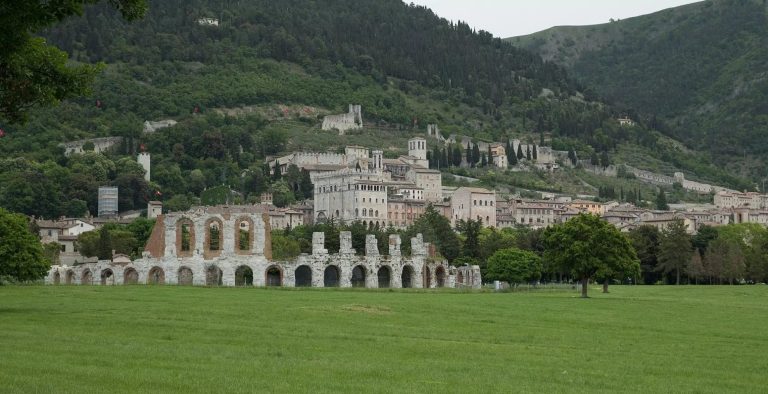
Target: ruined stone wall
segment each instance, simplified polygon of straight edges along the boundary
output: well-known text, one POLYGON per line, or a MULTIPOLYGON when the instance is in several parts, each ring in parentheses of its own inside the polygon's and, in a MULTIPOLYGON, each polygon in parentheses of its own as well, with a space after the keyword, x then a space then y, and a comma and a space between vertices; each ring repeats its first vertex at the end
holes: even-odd
MULTIPOLYGON (((329 254, 325 246, 324 233, 313 233, 313 254, 304 254, 291 261, 272 261, 263 254, 246 255, 234 253, 232 241, 225 242, 225 248, 219 256, 206 259, 204 255, 196 252, 191 257, 179 257, 171 254, 176 248, 172 245, 166 249, 166 256, 154 257, 146 252, 143 258, 129 263, 125 262, 101 261, 76 267, 58 266, 52 267, 45 281, 49 284, 113 285, 132 284, 234 286, 250 285, 257 286, 403 288, 435 288, 442 287, 479 288, 481 284, 480 270, 477 266, 456 268, 450 267, 445 260, 436 260, 428 256, 430 245, 424 242, 421 234, 411 239, 412 256, 403 256, 400 249, 401 240, 399 235, 390 235, 389 254, 385 256, 380 254, 375 236, 367 235, 365 255, 360 257, 352 247, 351 232, 341 232, 339 253, 329 254), (252 276, 252 282, 245 281, 252 276)), ((263 244, 260 250, 268 250, 263 244)))
POLYGON ((347 130, 363 129, 362 111, 360 105, 349 105, 349 112, 345 114, 331 115, 325 116, 322 125, 322 130, 338 130, 340 135, 344 135, 347 130))

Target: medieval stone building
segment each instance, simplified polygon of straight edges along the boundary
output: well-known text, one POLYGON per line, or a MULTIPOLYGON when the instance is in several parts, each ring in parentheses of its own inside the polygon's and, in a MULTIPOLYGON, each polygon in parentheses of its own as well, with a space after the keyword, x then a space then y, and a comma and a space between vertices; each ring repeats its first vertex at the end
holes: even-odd
POLYGON ((330 254, 325 246, 324 233, 314 233, 312 252, 287 261, 272 260, 269 215, 261 206, 240 206, 236 207, 199 207, 183 213, 173 213, 158 217, 142 258, 132 261, 124 256, 110 260, 83 264, 76 266, 53 266, 46 280, 51 284, 109 285, 126 284, 153 284, 231 286, 342 287, 393 288, 434 288, 439 287, 480 288, 481 282, 479 266, 451 268, 445 260, 435 257, 429 244, 424 242, 420 235, 411 239, 411 256, 401 254, 399 234, 390 236, 388 255, 380 254, 375 236, 367 235, 365 255, 359 255, 352 247, 351 232, 341 232, 339 253, 330 254))

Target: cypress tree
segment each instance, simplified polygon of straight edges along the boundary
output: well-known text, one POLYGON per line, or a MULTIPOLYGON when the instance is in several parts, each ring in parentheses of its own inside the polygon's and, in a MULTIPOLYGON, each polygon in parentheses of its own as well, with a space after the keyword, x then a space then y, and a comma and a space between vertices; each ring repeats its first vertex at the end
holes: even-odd
POLYGON ((658 194, 656 198, 656 209, 659 210, 669 210, 669 206, 666 199, 666 196, 663 190, 660 188, 658 194))
POLYGON ((282 175, 281 173, 279 160, 276 160, 275 163, 274 171, 273 176, 273 181, 277 182, 278 181, 281 179, 282 175))
POLYGON ((487 167, 488 165, 488 161, 485 153, 482 153, 481 160, 481 167, 487 167))
POLYGON ((465 151, 465 159, 468 165, 468 166, 473 167, 472 152, 471 146, 470 148, 471 143, 469 143, 465 151))
POLYGON ((479 148, 480 147, 476 144, 474 144, 472 151, 472 156, 474 165, 477 166, 478 163, 480 162, 481 156, 479 148))
POLYGON ((111 235, 105 225, 99 231, 99 239, 97 249, 97 255, 99 260, 111 260, 113 256, 112 253, 112 248, 111 235))
POLYGON ((459 167, 461 165, 462 159, 461 149, 460 149, 459 145, 454 145, 453 152, 453 164, 455 167, 459 167))
POLYGON ((517 158, 518 160, 522 160, 525 157, 522 150, 521 144, 518 144, 517 153, 517 158))
POLYGON ((531 148, 529 144, 526 149, 526 159, 530 161, 532 160, 532 157, 531 148))
POLYGON ((532 157, 534 161, 537 161, 538 157, 537 151, 537 147, 534 143, 532 151, 532 157))

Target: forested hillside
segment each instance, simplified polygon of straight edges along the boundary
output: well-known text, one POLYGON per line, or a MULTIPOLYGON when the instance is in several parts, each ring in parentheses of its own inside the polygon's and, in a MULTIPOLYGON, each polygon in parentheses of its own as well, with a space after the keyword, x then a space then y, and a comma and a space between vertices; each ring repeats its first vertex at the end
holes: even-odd
POLYGON ((82 15, 43 33, 48 40, 68 51, 74 61, 105 63, 91 96, 32 112, 27 125, 3 124, 6 135, 0 142, 0 205, 21 212, 49 217, 94 212, 97 186, 112 184, 135 191, 121 200, 121 210, 138 208, 158 190, 171 208, 181 209, 195 202, 215 202, 232 190, 240 201, 253 201, 263 190, 272 190, 282 205, 307 196, 305 176, 294 171, 288 179, 271 179, 263 164, 267 156, 295 149, 338 149, 345 143, 375 143, 394 155, 404 139, 423 132, 427 123, 438 123, 444 132, 465 134, 489 141, 504 141, 511 136, 546 142, 559 149, 575 149, 582 158, 597 153, 613 154, 622 146, 635 145, 644 153, 698 177, 743 189, 744 183, 707 162, 706 157, 683 149, 654 130, 655 123, 643 120, 635 127, 620 127, 616 119, 624 110, 596 100, 559 66, 483 32, 439 18, 426 8, 407 5, 398 0, 271 1, 197 0, 151 0, 149 13, 140 21, 127 23, 107 4, 92 6, 82 15), (345 111, 348 103, 362 104, 366 123, 374 126, 357 135, 341 137, 317 129, 323 114, 345 111), (123 136, 127 143, 105 158, 94 155, 66 159, 59 143, 97 136, 123 136), (143 144, 152 154, 152 184, 142 180, 140 170, 126 162, 143 144), (168 119, 180 121, 176 126, 150 134, 142 134, 142 121, 168 119), (45 190, 47 204, 34 201, 45 190), (205 21, 215 18, 217 25, 205 21))
POLYGON ((654 121, 655 127, 695 148, 710 152, 716 156, 715 160, 757 180, 768 177, 768 167, 765 159, 768 152, 768 142, 764 137, 768 129, 768 47, 768 22, 765 0, 711 0, 643 16, 601 25, 578 27, 556 27, 530 36, 513 38, 508 41, 525 48, 534 50, 545 58, 565 66, 582 82, 608 100, 638 111, 641 117, 654 121))

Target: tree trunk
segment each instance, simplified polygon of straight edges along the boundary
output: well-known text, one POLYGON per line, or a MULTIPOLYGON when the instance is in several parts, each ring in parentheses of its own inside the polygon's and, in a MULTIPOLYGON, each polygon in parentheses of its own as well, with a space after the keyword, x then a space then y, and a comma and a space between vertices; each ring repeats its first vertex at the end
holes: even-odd
POLYGON ((582 286, 581 293, 581 298, 588 298, 587 292, 589 279, 588 277, 584 277, 586 278, 582 278, 581 282, 582 286))
POLYGON ((604 281, 603 286, 603 293, 609 293, 608 289, 609 283, 609 279, 606 278, 604 281))
POLYGON ((676 285, 680 285, 680 270, 678 269, 676 269, 676 285))

